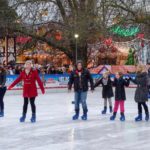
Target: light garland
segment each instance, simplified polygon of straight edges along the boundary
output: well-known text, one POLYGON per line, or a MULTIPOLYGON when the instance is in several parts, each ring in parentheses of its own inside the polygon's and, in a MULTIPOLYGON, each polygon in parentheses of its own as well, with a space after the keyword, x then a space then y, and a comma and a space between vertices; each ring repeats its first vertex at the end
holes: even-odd
POLYGON ((115 34, 126 37, 130 36, 134 36, 140 31, 139 27, 133 27, 127 28, 123 28, 120 26, 115 26, 113 27, 109 30, 115 34))

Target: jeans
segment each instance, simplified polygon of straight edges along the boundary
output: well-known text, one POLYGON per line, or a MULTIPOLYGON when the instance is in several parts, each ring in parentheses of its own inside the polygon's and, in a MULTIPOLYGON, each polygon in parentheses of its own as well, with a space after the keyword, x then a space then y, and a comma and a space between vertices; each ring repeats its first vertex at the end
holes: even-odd
POLYGON ((26 115, 28 106, 28 102, 30 101, 32 113, 33 114, 37 113, 36 112, 35 99, 35 97, 30 98, 26 98, 25 96, 24 100, 23 111, 23 115, 26 115))
POLYGON ((123 113, 124 113, 125 109, 124 111, 124 100, 115 100, 114 111, 114 112, 118 113, 117 112, 120 104, 120 112, 123 113))
POLYGON ((76 91, 78 92, 75 92, 75 111, 78 112, 79 112, 80 108, 80 102, 82 104, 83 112, 86 113, 87 113, 88 109, 87 110, 87 105, 86 101, 87 97, 87 92, 80 91, 76 91))
POLYGON ((0 112, 3 112, 4 110, 4 103, 3 99, 6 92, 6 87, 1 87, 0 90, 0 112))

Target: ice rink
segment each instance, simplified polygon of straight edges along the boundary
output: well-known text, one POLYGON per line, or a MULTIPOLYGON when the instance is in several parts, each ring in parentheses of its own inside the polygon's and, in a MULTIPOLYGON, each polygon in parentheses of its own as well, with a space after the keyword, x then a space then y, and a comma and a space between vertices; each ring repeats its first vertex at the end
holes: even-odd
POLYGON ((119 122, 120 114, 119 112, 117 118, 114 122, 109 121, 110 114, 105 115, 101 115, 101 111, 103 107, 103 101, 101 97, 101 89, 99 88, 93 93, 89 93, 88 101, 87 101, 89 110, 88 117, 88 121, 72 121, 72 116, 74 113, 74 108, 71 102, 73 99, 73 93, 67 93, 67 90, 58 90, 61 92, 54 92, 48 91, 44 96, 42 95, 39 96, 36 101, 37 107, 37 123, 33 124, 30 123, 31 112, 28 110, 28 115, 25 123, 19 123, 19 119, 22 113, 22 105, 23 101, 21 95, 10 95, 9 91, 5 97, 5 117, 0 119, 0 150, 150 150, 150 122, 146 122, 144 121, 137 123, 134 122, 134 118, 137 114, 137 107, 135 102, 133 98, 135 89, 126 89, 127 93, 126 110, 126 122, 119 122))

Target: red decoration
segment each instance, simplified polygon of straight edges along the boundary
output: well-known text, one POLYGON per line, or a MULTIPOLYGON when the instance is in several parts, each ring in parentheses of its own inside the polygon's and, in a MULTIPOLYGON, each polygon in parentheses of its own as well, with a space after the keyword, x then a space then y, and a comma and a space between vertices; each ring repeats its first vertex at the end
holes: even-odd
POLYGON ((62 38, 62 36, 60 32, 56 32, 55 37, 56 40, 60 41, 62 38))
POLYGON ((117 48, 113 46, 111 48, 111 52, 113 53, 117 52, 117 48))
POLYGON ((141 42, 141 46, 143 49, 144 45, 144 40, 142 40, 141 42))
POLYGON ((112 38, 109 38, 105 40, 104 43, 105 45, 110 46, 112 43, 112 38))
POLYGON ((22 44, 26 44, 27 42, 31 42, 32 38, 30 37, 26 37, 18 36, 16 40, 16 42, 22 44))
POLYGON ((142 33, 141 33, 137 35, 137 38, 142 39, 144 38, 144 34, 142 33))

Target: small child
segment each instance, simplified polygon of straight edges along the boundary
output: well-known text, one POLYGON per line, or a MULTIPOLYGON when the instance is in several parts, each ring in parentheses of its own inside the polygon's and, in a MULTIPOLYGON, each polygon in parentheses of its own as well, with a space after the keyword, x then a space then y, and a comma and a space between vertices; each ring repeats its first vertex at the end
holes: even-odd
POLYGON ((124 112, 125 111, 124 107, 124 103, 126 99, 125 88, 125 86, 129 86, 130 80, 128 79, 123 79, 123 74, 121 72, 117 72, 119 73, 116 73, 114 81, 113 80, 113 84, 115 87, 115 99, 114 110, 113 114, 110 118, 110 120, 115 120, 116 116, 119 106, 120 104, 120 110, 121 114, 120 121, 125 121, 125 117, 124 112))
POLYGON ((111 97, 115 96, 113 95, 112 82, 109 75, 109 72, 105 72, 104 74, 103 72, 103 77, 96 83, 94 87, 96 87, 101 84, 102 84, 102 96, 104 100, 104 111, 103 109, 102 114, 106 114, 107 110, 107 100, 109 103, 110 113, 112 113, 112 104, 111 97))

